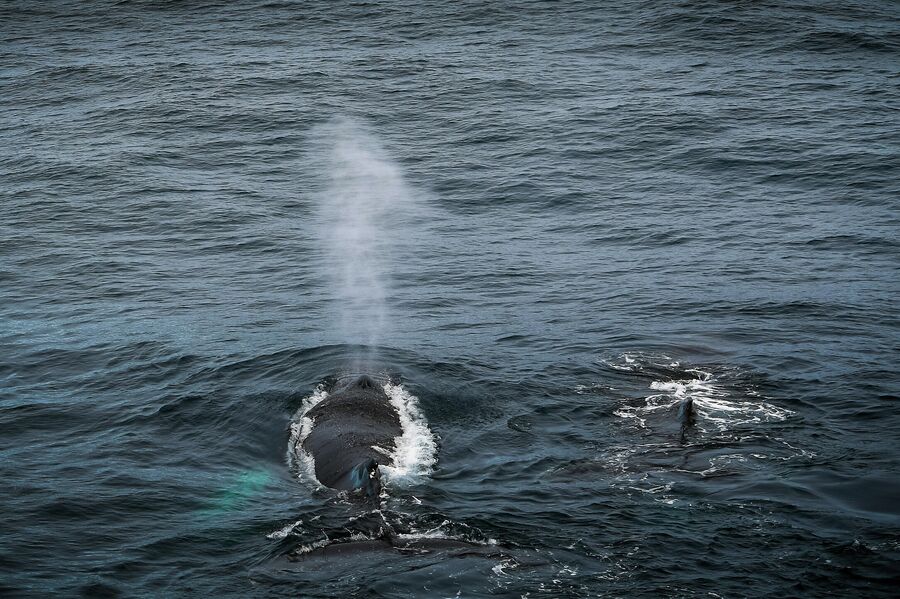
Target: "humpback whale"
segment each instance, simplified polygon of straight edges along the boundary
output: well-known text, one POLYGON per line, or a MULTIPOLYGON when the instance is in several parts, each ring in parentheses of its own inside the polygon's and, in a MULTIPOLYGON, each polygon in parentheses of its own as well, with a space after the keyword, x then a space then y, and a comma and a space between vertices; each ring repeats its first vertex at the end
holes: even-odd
POLYGON ((681 425, 680 434, 680 442, 684 443, 686 434, 688 430, 695 422, 695 410, 693 404, 693 398, 687 396, 680 404, 678 410, 678 419, 681 425))
POLYGON ((402 428, 398 413, 383 389, 369 376, 363 375, 347 385, 336 389, 305 414, 313 421, 310 432, 303 441, 303 449, 313 457, 316 478, 325 486, 342 491, 361 492, 366 498, 377 500, 381 491, 381 474, 379 466, 392 464, 390 456, 395 448, 395 438, 402 436, 402 428))

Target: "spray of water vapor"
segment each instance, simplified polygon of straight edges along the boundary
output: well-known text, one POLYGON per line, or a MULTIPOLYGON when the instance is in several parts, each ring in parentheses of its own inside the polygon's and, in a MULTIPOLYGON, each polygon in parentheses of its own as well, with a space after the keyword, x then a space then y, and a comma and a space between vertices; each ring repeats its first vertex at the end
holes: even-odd
POLYGON ((326 162, 324 168, 329 182, 319 201, 322 226, 322 247, 333 289, 337 331, 345 342, 377 347, 389 323, 388 302, 391 279, 391 267, 397 234, 394 215, 401 213, 413 202, 413 195, 405 182, 399 167, 387 154, 377 139, 360 124, 349 120, 331 122, 317 131, 326 162))

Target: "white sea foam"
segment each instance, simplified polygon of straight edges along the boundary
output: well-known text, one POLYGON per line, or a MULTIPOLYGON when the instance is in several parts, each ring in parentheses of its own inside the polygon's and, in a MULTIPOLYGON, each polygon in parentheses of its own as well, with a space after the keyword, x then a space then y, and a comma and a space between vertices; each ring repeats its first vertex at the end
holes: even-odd
POLYGON ((443 528, 452 524, 449 520, 444 520, 437 526, 425 531, 414 531, 410 533, 402 533, 397 535, 398 538, 405 540, 438 539, 456 539, 456 537, 445 530, 443 528))
POLYGON ((267 538, 274 540, 279 540, 287 537, 291 533, 293 532, 296 527, 300 526, 303 522, 301 519, 287 525, 282 528, 267 535, 267 538))
POLYGON ((435 539, 460 541, 474 545, 487 546, 495 546, 499 543, 495 538, 479 539, 475 539, 464 532, 454 532, 454 523, 446 519, 434 527, 423 531, 414 529, 407 533, 401 533, 397 535, 398 539, 409 542, 424 540, 433 540, 435 539))
POLYGON ((418 406, 418 399, 400 386, 387 383, 383 388, 398 413, 403 434, 395 439, 395 448, 392 456, 393 466, 384 466, 383 471, 389 484, 403 486, 416 483, 430 474, 436 461, 437 449, 437 442, 418 406))
POLYGON ((657 354, 637 352, 625 353, 609 358, 602 358, 597 361, 602 364, 615 370, 630 372, 643 370, 645 367, 650 366, 674 368, 680 366, 679 362, 664 354, 657 354))
POLYGON ((646 426, 646 417, 655 412, 675 409, 680 402, 689 398, 693 400, 693 407, 698 417, 696 427, 705 432, 727 430, 736 426, 759 423, 783 421, 792 415, 792 411, 758 399, 758 393, 748 389, 741 390, 738 397, 712 373, 698 369, 686 369, 686 373, 694 374, 694 378, 664 381, 653 381, 650 385, 650 389, 662 392, 646 396, 643 406, 626 405, 613 412, 620 417, 635 419, 641 427, 646 426))
POLYGON ((317 488, 322 486, 315 476, 315 463, 312 455, 303 450, 302 444, 311 431, 313 423, 312 419, 306 416, 310 409, 326 398, 328 394, 321 385, 309 397, 305 398, 292 419, 290 426, 290 436, 288 445, 287 458, 289 465, 301 480, 317 488))
POLYGON ((299 546, 293 553, 298 556, 311 553, 317 549, 323 548, 332 545, 338 545, 343 543, 373 540, 372 538, 360 533, 356 533, 338 542, 333 541, 327 538, 303 545, 299 546))

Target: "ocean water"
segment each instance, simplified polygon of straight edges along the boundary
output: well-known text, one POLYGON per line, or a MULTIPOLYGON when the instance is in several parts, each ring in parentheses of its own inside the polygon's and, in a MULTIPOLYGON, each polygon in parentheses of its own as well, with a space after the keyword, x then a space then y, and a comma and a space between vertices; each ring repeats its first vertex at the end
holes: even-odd
POLYGON ((0 590, 4 597, 86 596, 383 597, 744 597, 893 596, 900 582, 900 320, 896 301, 900 287, 900 5, 891 1, 782 1, 437 3, 429 2, 4 2, 0 8, 0 590), (318 488, 295 448, 305 409, 341 378, 362 371, 382 377, 410 427, 379 511, 318 488), (405 538, 447 541, 436 551, 338 550, 381 537, 389 529, 405 538), (680 431, 678 405, 692 398, 697 421, 680 431))

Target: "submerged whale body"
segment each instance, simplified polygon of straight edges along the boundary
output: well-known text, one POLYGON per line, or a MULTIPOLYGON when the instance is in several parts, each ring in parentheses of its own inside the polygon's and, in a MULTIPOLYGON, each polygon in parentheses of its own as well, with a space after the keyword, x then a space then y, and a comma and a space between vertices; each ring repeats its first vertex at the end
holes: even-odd
POLYGON ((346 491, 361 491, 367 498, 377 498, 381 492, 380 465, 391 465, 390 454, 395 450, 395 438, 401 436, 402 428, 398 413, 381 387, 368 376, 363 375, 348 385, 337 389, 307 412, 306 416, 313 421, 310 432, 303 442, 303 448, 314 458, 315 474, 321 484, 334 489, 346 491))

